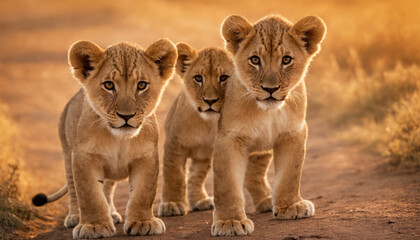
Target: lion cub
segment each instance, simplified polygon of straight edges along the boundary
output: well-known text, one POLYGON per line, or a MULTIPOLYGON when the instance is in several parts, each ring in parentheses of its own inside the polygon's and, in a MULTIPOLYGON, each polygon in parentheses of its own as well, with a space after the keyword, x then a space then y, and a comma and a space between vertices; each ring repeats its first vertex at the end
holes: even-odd
POLYGON ((79 41, 72 45, 69 51, 69 61, 74 77, 82 84, 82 89, 69 101, 62 114, 59 125, 59 132, 64 154, 68 189, 70 196, 70 209, 66 221, 70 221, 67 226, 79 223, 73 230, 73 238, 96 238, 113 236, 116 231, 111 215, 113 204, 108 204, 113 184, 104 187, 104 179, 116 181, 129 177, 130 197, 127 207, 124 231, 127 235, 149 235, 160 234, 165 231, 165 224, 153 215, 153 202, 156 195, 159 166, 157 145, 159 136, 156 118, 154 112, 160 100, 164 88, 174 72, 177 53, 175 45, 169 40, 163 39, 153 43, 145 50, 135 44, 119 43, 104 49, 89 41, 79 41))
POLYGON ((226 86, 225 102, 221 112, 218 131, 215 142, 213 155, 214 183, 214 217, 211 231, 213 236, 236 235, 245 235, 251 233, 254 228, 252 221, 247 218, 244 208, 243 184, 250 176, 246 170, 252 162, 248 161, 248 156, 256 152, 272 152, 275 171, 275 181, 271 200, 274 217, 278 219, 295 219, 313 216, 315 211, 313 203, 302 198, 300 192, 300 183, 306 148, 307 126, 305 119, 307 102, 307 97, 304 79, 308 66, 319 49, 326 31, 325 23, 318 17, 306 17, 294 24, 278 16, 268 16, 253 24, 240 16, 233 15, 226 18, 222 25, 222 35, 226 42, 226 47, 233 55, 235 66, 235 73, 226 86))
POLYGON ((204 186, 211 163, 211 157, 213 149, 213 144, 217 129, 217 124, 224 99, 225 87, 233 71, 233 63, 229 54, 225 50, 213 47, 204 49, 198 52, 185 43, 177 43, 178 55, 176 72, 183 80, 185 88, 178 96, 171 108, 165 124, 166 138, 164 149, 163 171, 164 181, 162 201, 159 208, 159 216, 173 216, 186 214, 189 209, 200 210, 213 209, 213 199, 208 196, 204 186), (188 181, 188 202, 186 190, 186 163, 187 157, 191 159, 188 181))

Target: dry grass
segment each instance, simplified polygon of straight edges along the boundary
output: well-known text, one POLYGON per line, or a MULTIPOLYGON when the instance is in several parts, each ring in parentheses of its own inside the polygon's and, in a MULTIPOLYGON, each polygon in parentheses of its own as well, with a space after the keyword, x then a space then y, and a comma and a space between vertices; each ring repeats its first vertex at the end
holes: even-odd
MULTIPOLYGON (((353 70, 336 68, 332 68, 325 72, 326 77, 321 78, 325 86, 322 86, 321 93, 314 98, 315 102, 314 105, 324 106, 329 112, 328 114, 335 123, 359 123, 364 119, 374 120, 375 122, 382 123, 386 116, 391 113, 391 106, 403 99, 408 98, 414 93, 419 91, 420 87, 420 67, 414 65, 407 67, 403 67, 400 63, 393 68, 382 72, 376 71, 369 74, 362 68, 358 68, 353 70), (340 77, 346 80, 340 80, 340 77)), ((333 63, 332 66, 338 66, 333 63)))
POLYGON ((391 160, 394 164, 412 168, 420 166, 419 137, 420 79, 420 56, 417 44, 420 40, 420 23, 415 20, 420 13, 416 3, 411 1, 387 2, 369 2, 371 8, 363 8, 361 2, 348 7, 348 12, 354 14, 347 24, 339 21, 333 22, 331 27, 336 30, 338 25, 342 25, 342 32, 329 31, 323 52, 315 62, 316 68, 311 77, 310 88, 310 106, 314 109, 318 108, 330 121, 345 130, 341 134, 364 143, 368 146, 372 146, 391 160), (353 13, 360 8, 357 16, 353 13))
MULTIPOLYGON (((358 69, 356 74, 347 82, 331 82, 327 84, 321 95, 315 98, 316 104, 332 123, 342 128, 345 136, 373 147, 390 159, 392 164, 410 168, 420 168, 420 71, 420 67, 414 65, 407 67, 398 65, 392 69, 382 73, 376 72, 368 74, 362 69, 358 69)), ((330 78, 336 74, 350 74, 345 70, 338 71, 333 69, 328 73, 330 78)))
POLYGON ((13 125, 11 123, 5 116, 6 110, 4 105, 0 104, 0 223, 0 239, 12 239, 16 237, 15 232, 18 229, 23 230, 26 226, 24 222, 32 217, 34 212, 32 210, 27 204, 22 202, 20 195, 20 188, 22 184, 19 175, 19 153, 12 142, 14 131, 13 125))
POLYGON ((416 168, 420 167, 420 92, 418 87, 416 94, 415 92, 408 100, 403 100, 393 106, 392 110, 392 114, 389 115, 386 120, 386 136, 385 140, 386 144, 387 155, 393 159, 392 163, 396 165, 402 164, 407 167, 412 168, 416 168))

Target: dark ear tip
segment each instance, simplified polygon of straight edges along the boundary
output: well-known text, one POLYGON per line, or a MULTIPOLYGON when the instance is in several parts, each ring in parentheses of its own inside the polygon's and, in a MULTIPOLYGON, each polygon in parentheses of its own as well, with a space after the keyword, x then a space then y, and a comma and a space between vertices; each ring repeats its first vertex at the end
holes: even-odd
POLYGON ((32 198, 32 201, 33 205, 37 206, 37 207, 45 205, 48 201, 48 200, 47 196, 43 193, 40 193, 36 195, 32 198))

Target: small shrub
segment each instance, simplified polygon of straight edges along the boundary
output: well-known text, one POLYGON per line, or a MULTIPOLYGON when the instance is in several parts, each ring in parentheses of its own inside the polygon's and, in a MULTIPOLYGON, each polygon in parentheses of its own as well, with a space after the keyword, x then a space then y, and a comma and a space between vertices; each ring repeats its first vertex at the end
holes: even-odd
POLYGON ((386 121, 387 136, 385 139, 385 143, 387 151, 385 153, 392 159, 391 163, 395 165, 402 165, 409 168, 420 168, 420 88, 419 91, 412 95, 412 97, 407 100, 403 99, 400 103, 393 105, 393 113, 389 115, 386 121))

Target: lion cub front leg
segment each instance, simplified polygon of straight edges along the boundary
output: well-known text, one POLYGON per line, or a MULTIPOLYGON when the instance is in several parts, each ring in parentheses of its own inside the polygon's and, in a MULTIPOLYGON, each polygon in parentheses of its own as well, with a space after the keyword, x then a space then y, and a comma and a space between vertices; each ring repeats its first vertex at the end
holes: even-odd
POLYGON ((103 190, 106 198, 109 205, 111 217, 112 217, 114 224, 116 224, 122 222, 122 218, 120 214, 117 211, 113 200, 115 189, 117 185, 116 181, 108 180, 104 180, 104 188, 103 190))
POLYGON ((302 170, 305 157, 307 133, 306 123, 301 130, 289 133, 282 139, 274 149, 274 159, 276 179, 273 196, 273 213, 275 218, 280 219, 294 219, 310 217, 314 215, 315 211, 314 205, 311 201, 302 199, 300 192, 300 186, 302 170))
POLYGON ((188 179, 188 200, 192 209, 200 211, 212 209, 214 205, 213 198, 209 197, 205 189, 205 184, 211 164, 211 158, 207 158, 205 159, 192 159, 188 179))
POLYGON ((266 152, 268 153, 255 153, 250 155, 246 173, 245 182, 245 186, 249 192, 252 197, 254 207, 257 212, 266 212, 272 210, 272 206, 271 189, 268 183, 267 178, 267 174, 272 157, 272 153, 266 152))
POLYGON ((186 191, 186 150, 182 148, 182 147, 175 143, 166 143, 164 148, 163 167, 163 180, 164 178, 163 186, 162 201, 159 207, 159 216, 176 216, 185 215, 188 211, 188 205, 186 191))
POLYGON ((79 202, 80 214, 80 222, 73 230, 73 238, 94 238, 109 237, 115 234, 116 230, 109 212, 109 207, 106 199, 103 193, 102 184, 98 180, 103 178, 103 170, 100 158, 96 155, 84 153, 73 153, 73 163, 72 165, 78 204, 79 202))
POLYGON ((69 211, 64 221, 64 226, 67 228, 72 228, 76 226, 79 222, 79 207, 78 205, 76 193, 72 168, 72 157, 71 152, 64 150, 65 165, 67 182, 69 195, 69 211))
POLYGON ((245 211, 245 203, 243 189, 245 175, 248 159, 248 153, 242 145, 243 142, 228 133, 219 132, 215 141, 213 156, 214 184, 214 197, 215 209, 213 215, 213 222, 211 230, 213 236, 225 236, 246 235, 252 233, 254 229, 253 222, 247 218, 245 211))
POLYGON ((153 203, 156 196, 158 179, 159 167, 158 154, 156 149, 152 157, 144 157, 140 159, 134 160, 131 164, 129 175, 130 196, 126 211, 126 219, 124 225, 124 232, 128 235, 155 235, 165 233, 165 225, 161 219, 155 217, 153 213, 153 203))

